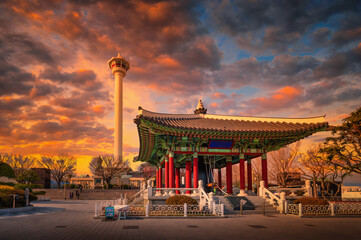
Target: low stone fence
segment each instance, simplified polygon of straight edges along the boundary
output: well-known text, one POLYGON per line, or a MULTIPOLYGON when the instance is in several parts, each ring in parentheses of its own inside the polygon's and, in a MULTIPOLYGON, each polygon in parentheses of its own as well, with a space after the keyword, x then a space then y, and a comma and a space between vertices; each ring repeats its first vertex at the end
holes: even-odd
MULTIPOLYGON (((178 216, 179 217, 202 216, 224 216, 224 204, 214 204, 211 210, 207 206, 201 207, 198 205, 186 205, 188 204, 180 205, 151 205, 147 204, 145 205, 129 205, 129 209, 127 212, 127 216, 141 216, 146 217, 163 216, 174 217, 178 216)), ((95 217, 103 217, 105 213, 105 206, 113 206, 118 203, 114 201, 113 205, 108 201, 107 203, 101 202, 95 204, 95 217)))
POLYGON ((296 215, 301 217, 304 216, 329 216, 352 215, 360 215, 361 217, 361 202, 334 202, 336 203, 331 203, 328 205, 312 205, 292 204, 286 204, 286 214, 296 215))
MULTIPOLYGON (((129 198, 135 194, 136 194, 138 190, 123 190, 103 189, 83 189, 80 193, 80 200, 104 200, 117 199, 121 197, 126 195, 129 198)), ((33 189, 33 191, 44 191, 47 193, 44 195, 39 195, 39 197, 43 197, 48 198, 51 200, 64 200, 64 189, 33 189)), ((74 192, 74 199, 76 199, 75 194, 76 189, 66 189, 66 198, 69 199, 69 192, 72 191, 74 192)))

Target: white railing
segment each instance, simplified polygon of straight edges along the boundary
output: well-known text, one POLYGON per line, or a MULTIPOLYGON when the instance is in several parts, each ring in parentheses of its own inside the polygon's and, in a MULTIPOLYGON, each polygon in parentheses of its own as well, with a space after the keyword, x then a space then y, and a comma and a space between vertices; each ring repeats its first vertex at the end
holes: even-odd
POLYGON ((120 195, 122 196, 118 199, 102 201, 99 201, 95 202, 95 217, 103 216, 105 213, 105 207, 119 205, 126 205, 128 204, 128 200, 127 200, 126 196, 120 195))
POLYGON ((301 216, 326 216, 349 215, 361 215, 361 203, 353 202, 337 202, 335 203, 331 203, 328 205, 306 205, 299 203, 301 204, 287 204, 286 213, 289 214, 301 216))
POLYGON ((265 184, 264 181, 260 181, 260 185, 259 190, 258 192, 261 197, 265 199, 282 213, 286 212, 287 210, 286 191, 290 191, 291 193, 290 197, 295 196, 296 196, 296 192, 299 191, 304 191, 303 196, 312 196, 312 188, 309 180, 305 180, 305 186, 302 188, 278 188, 276 189, 277 193, 272 193, 269 189, 265 188, 265 184))
POLYGON ((276 195, 270 191, 266 188, 265 189, 265 185, 264 181, 261 181, 260 183, 259 194, 262 198, 266 199, 267 202, 271 204, 275 207, 282 213, 284 212, 286 200, 285 196, 285 192, 281 192, 279 196, 276 195))
POLYGON ((192 197, 199 198, 199 205, 202 209, 206 206, 210 209, 214 208, 213 207, 214 202, 213 197, 213 193, 210 193, 207 195, 203 188, 203 181, 201 180, 198 181, 198 188, 153 188, 152 185, 152 181, 148 180, 147 184, 147 188, 142 191, 148 192, 144 196, 145 199, 149 200, 153 200, 159 198, 167 197, 176 195, 176 193, 178 193, 182 195, 188 195, 192 197))
POLYGON ((335 214, 340 215, 361 215, 361 202, 337 202, 332 204, 334 204, 334 210, 335 214))
POLYGON ((197 188, 152 188, 152 190, 151 194, 148 194, 148 199, 153 198, 151 197, 173 196, 177 194, 177 191, 179 191, 179 194, 183 195, 198 196, 199 194, 199 189, 197 188), (186 192, 190 192, 190 194, 188 193, 186 192))
POLYGON ((312 188, 310 182, 310 180, 306 180, 305 183, 305 185, 297 188, 285 187, 269 187, 268 189, 276 194, 276 195, 281 193, 282 192, 288 192, 291 193, 286 195, 292 197, 299 196, 308 197, 312 197, 312 188), (299 194, 300 191, 303 194, 299 194))
MULTIPOLYGON (((145 205, 130 205, 127 211, 127 216, 142 216, 146 217, 153 216, 182 216, 186 217, 191 216, 224 216, 224 204, 214 204, 211 209, 206 206, 202 207, 198 205, 186 205, 188 204, 180 205, 153 205, 147 204, 145 205)), ((104 201, 98 204, 98 210, 96 210, 96 217, 104 217, 105 207, 117 205, 117 202, 113 201, 114 202, 108 201, 104 201)))

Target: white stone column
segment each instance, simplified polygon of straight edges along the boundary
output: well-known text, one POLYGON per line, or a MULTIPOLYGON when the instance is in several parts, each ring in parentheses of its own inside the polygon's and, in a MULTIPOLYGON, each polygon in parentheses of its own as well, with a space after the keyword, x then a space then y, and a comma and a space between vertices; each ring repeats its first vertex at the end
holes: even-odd
POLYGON ((114 153, 115 157, 121 157, 122 155, 122 151, 123 121, 123 100, 122 102, 123 96, 123 73, 121 72, 116 72, 114 73, 115 79, 115 111, 114 115, 115 119, 114 134, 114 153))

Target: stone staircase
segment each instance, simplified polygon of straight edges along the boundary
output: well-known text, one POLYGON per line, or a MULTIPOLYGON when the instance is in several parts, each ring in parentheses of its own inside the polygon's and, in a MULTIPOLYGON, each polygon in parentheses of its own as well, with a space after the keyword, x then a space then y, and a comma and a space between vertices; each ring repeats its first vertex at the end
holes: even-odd
POLYGON ((255 207, 255 210, 245 210, 242 212, 246 215, 247 214, 263 214, 263 205, 265 205, 265 214, 270 215, 280 214, 279 213, 279 211, 271 204, 270 204, 262 198, 258 196, 246 196, 247 199, 252 202, 255 207))
POLYGON ((215 195, 214 200, 216 204, 223 203, 224 205, 224 213, 227 214, 234 214, 235 212, 234 208, 230 201, 226 198, 223 196, 216 196, 215 195))
MULTIPOLYGON (((224 205, 225 210, 225 214, 239 214, 239 203, 240 199, 245 199, 243 200, 247 201, 245 207, 243 207, 243 214, 245 215, 256 214, 263 214, 263 209, 264 199, 256 195, 252 196, 238 197, 216 196, 215 195, 214 199, 217 204, 219 203, 223 203, 224 205)), ((274 215, 279 214, 279 211, 269 203, 265 202, 265 214, 268 215, 274 215)))

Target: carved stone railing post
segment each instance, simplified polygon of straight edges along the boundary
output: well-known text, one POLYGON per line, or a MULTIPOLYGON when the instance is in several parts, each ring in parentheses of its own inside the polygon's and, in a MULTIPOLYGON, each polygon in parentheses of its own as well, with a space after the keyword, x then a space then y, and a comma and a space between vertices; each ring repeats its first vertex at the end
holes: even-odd
POLYGON ((145 217, 149 217, 149 202, 148 204, 147 202, 146 207, 145 217))
POLYGON ((313 193, 311 185, 310 180, 306 180, 305 182, 305 186, 306 190, 304 196, 307 196, 312 197, 313 195, 313 193))
POLYGON ((148 185, 147 190, 147 199, 150 199, 151 198, 153 194, 152 186, 152 182, 153 181, 149 180, 147 182, 148 185))
POLYGON ((335 216, 335 204, 333 203, 330 204, 331 210, 331 216, 335 216))
POLYGON ((264 198, 264 193, 265 183, 262 179, 262 181, 260 181, 259 194, 259 196, 264 198))
POLYGON ((98 204, 96 201, 95 206, 95 213, 94 217, 97 218, 98 216, 98 204))
POLYGON ((184 217, 187 217, 187 205, 188 204, 184 203, 184 217))
POLYGON ((280 195, 280 202, 281 204, 279 206, 280 213, 284 213, 285 211, 286 198, 286 194, 285 192, 281 192, 280 195))

